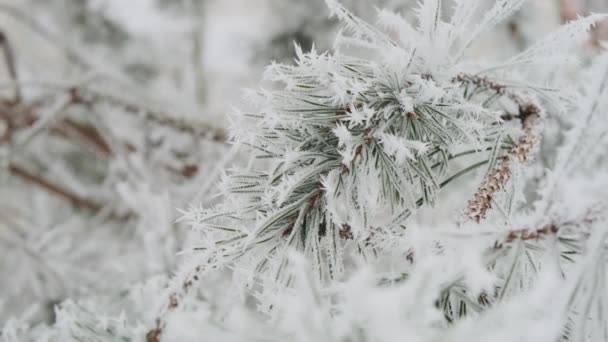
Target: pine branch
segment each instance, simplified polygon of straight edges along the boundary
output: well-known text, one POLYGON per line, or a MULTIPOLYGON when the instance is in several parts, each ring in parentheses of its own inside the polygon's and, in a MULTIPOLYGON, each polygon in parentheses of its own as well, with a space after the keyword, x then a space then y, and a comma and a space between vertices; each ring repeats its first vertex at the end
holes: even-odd
MULTIPOLYGON (((198 257, 183 265, 165 295, 153 327, 147 334, 148 342, 158 342, 165 333, 168 315, 185 305, 186 297, 207 272, 225 267, 247 268, 245 284, 254 288, 259 282, 273 281, 280 286, 292 286, 286 254, 292 249, 301 253, 314 265, 316 281, 331 284, 345 274, 344 254, 350 247, 366 259, 367 250, 379 255, 384 245, 392 243, 408 229, 406 219, 423 205, 432 206, 441 188, 482 165, 490 164, 487 175, 465 210, 466 218, 477 223, 485 218, 497 194, 504 190, 514 171, 514 164, 530 159, 539 138, 539 128, 543 120, 543 108, 524 92, 517 92, 503 83, 475 75, 451 73, 447 78, 436 70, 452 70, 460 66, 449 49, 438 55, 446 43, 440 34, 447 26, 441 20, 440 8, 431 1, 422 3, 425 23, 419 31, 409 30, 400 45, 390 37, 354 16, 335 1, 329 1, 330 7, 343 22, 350 37, 340 37, 340 41, 352 48, 365 50, 365 57, 297 50, 296 65, 271 65, 267 77, 283 86, 280 90, 260 92, 255 112, 242 115, 234 133, 236 142, 249 148, 253 160, 248 167, 230 171, 222 188, 226 201, 211 209, 194 208, 183 215, 200 235, 200 245, 193 244, 192 250, 198 257), (503 140, 510 128, 497 118, 494 100, 505 98, 518 106, 518 115, 503 115, 504 119, 521 120, 522 134, 516 142, 503 140), (463 155, 478 154, 480 160, 471 161, 451 177, 446 174, 458 154, 455 149, 464 150, 463 155)), ((559 233, 558 224, 549 224, 536 229, 520 229, 508 231, 482 247, 485 252, 482 267, 496 261, 518 241, 533 242, 559 233)), ((524 1, 500 0, 486 15, 470 37, 463 28, 453 44, 464 41, 462 53, 477 35, 512 14, 524 1)), ((483 307, 489 303, 488 295, 466 305, 467 295, 461 290, 462 299, 459 314, 467 315, 466 306, 483 307)), ((414 264, 414 249, 406 244, 399 255, 414 264)), ((460 3, 462 11, 474 13, 474 1, 460 3)), ((545 47, 555 48, 551 41, 535 46, 543 53, 545 47)), ((464 276, 460 274, 447 288, 461 281, 464 276)), ((527 52, 522 55, 532 58, 536 54, 527 52)))

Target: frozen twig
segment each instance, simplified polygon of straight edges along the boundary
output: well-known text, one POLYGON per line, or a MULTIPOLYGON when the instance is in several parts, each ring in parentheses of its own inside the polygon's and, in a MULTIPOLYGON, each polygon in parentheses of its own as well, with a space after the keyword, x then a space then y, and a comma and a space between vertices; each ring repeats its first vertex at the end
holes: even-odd
POLYGON ((550 235, 556 235, 559 231, 559 227, 554 224, 549 224, 537 229, 517 229, 508 231, 503 238, 495 241, 493 248, 498 249, 504 248, 505 245, 510 244, 517 241, 523 241, 538 240, 550 235))
POLYGON ((110 77, 123 83, 128 83, 124 76, 119 72, 109 69, 98 62, 94 61, 83 52, 75 48, 59 35, 54 33, 33 18, 22 8, 2 2, 0 2, 0 12, 5 14, 28 27, 39 36, 51 44, 59 48, 64 54, 69 61, 79 66, 86 71, 94 70, 96 72, 110 77))
POLYGON ((496 92, 497 94, 506 96, 516 103, 519 109, 519 117, 522 123, 523 135, 518 142, 501 160, 497 167, 491 171, 477 191, 469 201, 464 215, 471 221, 479 222, 486 217, 487 210, 491 208, 493 199, 496 194, 504 189, 511 176, 512 170, 512 163, 515 161, 525 162, 529 157, 532 151, 538 143, 539 136, 538 127, 541 121, 543 111, 541 107, 536 103, 510 91, 504 86, 498 83, 482 77, 467 75, 459 75, 455 80, 467 84, 472 84, 496 92))
POLYGON ((161 126, 178 131, 203 137, 212 141, 223 143, 227 143, 227 133, 223 128, 217 127, 202 120, 186 119, 180 117, 168 111, 149 103, 146 99, 136 100, 132 96, 128 98, 124 96, 86 84, 76 85, 72 82, 44 81, 11 81, 13 82, 0 83, 0 88, 18 86, 40 88, 65 92, 70 91, 79 95, 81 102, 86 102, 86 104, 97 104, 106 103, 121 108, 125 113, 139 116, 144 112, 144 118, 161 126))
MULTIPOLYGON (((14 52, 10 43, 4 31, 0 29, 0 47, 3 51, 4 58, 4 62, 7 68, 9 76, 13 81, 18 81, 18 75, 15 60, 14 52)), ((19 84, 14 84, 14 97, 13 101, 16 103, 21 101, 21 92, 19 84)))
POLYGON ((15 163, 11 163, 9 168, 10 173, 15 176, 30 184, 35 185, 47 191, 48 192, 61 198, 72 204, 74 207, 94 211, 99 211, 103 206, 100 204, 80 196, 68 190, 61 186, 31 172, 25 168, 15 163))
MULTIPOLYGON (((127 113, 146 113, 145 118, 160 125, 170 127, 182 131, 203 136, 213 141, 224 142, 226 139, 226 134, 222 129, 216 128, 204 122, 174 118, 165 111, 152 108, 147 103, 133 101, 132 99, 88 87, 79 89, 83 92, 86 91, 97 100, 106 101, 121 106, 127 113)), ((20 8, 3 3, 0 3, 0 12, 8 15, 31 28, 35 32, 47 41, 63 50, 69 60, 87 70, 95 72, 96 74, 108 76, 122 84, 131 88, 135 87, 132 83, 124 78, 120 72, 108 68, 90 58, 84 53, 79 50, 74 48, 59 36, 51 32, 35 20, 20 8)), ((19 83, 14 83, 15 87, 19 87, 19 83)), ((75 87, 71 84, 69 88, 75 87)), ((16 82, 16 77, 12 79, 16 82)))
MULTIPOLYGON (((30 171, 26 168, 16 163, 11 163, 9 166, 9 172, 14 176, 20 179, 26 183, 37 187, 52 195, 62 199, 69 203, 74 207, 92 212, 98 212, 108 205, 87 198, 79 195, 66 188, 62 185, 51 181, 30 171)), ((123 214, 115 213, 111 213, 108 218, 115 221, 125 221, 132 217, 133 213, 127 213, 123 214)))

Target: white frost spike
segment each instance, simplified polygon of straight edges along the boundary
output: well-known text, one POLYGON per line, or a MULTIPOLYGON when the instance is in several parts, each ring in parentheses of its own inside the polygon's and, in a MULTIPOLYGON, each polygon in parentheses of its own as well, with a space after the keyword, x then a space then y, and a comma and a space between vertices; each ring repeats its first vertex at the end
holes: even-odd
POLYGON ((339 141, 339 147, 342 147, 352 145, 354 138, 351 133, 345 125, 338 124, 332 131, 339 141))
POLYGON ((588 31, 591 26, 608 17, 606 14, 593 14, 586 17, 567 23, 560 28, 543 39, 537 42, 521 53, 511 58, 506 64, 544 63, 547 58, 554 58, 554 54, 564 53, 583 41, 583 38, 587 35, 588 31))
POLYGON ((479 0, 455 0, 454 11, 450 23, 453 29, 461 32, 467 29, 471 21, 471 19, 479 7, 479 0))
POLYGON ((418 156, 425 153, 428 149, 428 144, 418 141, 409 140, 390 134, 383 133, 381 134, 377 134, 387 154, 394 156, 400 162, 404 162, 408 159, 413 160, 418 156))
POLYGON ((605 95, 608 84, 608 56, 602 56, 596 61, 593 70, 597 72, 597 77, 593 77, 587 91, 586 98, 582 99, 584 104, 580 109, 573 127, 565 134, 564 144, 559 148, 555 164, 551 171, 547 175, 544 185, 540 192, 541 200, 536 203, 536 209, 539 214, 545 215, 547 210, 549 210, 550 202, 561 181, 566 177, 570 163, 574 159, 577 147, 585 137, 586 132, 594 121, 592 119, 596 114, 598 101, 605 95))
POLYGON ((423 38, 424 39, 433 39, 439 23, 441 19, 441 12, 442 0, 422 0, 418 2, 418 6, 416 10, 418 22, 418 30, 423 38))
POLYGON ((402 90, 399 97, 399 101, 401 105, 402 110, 406 113, 409 113, 414 111, 414 103, 412 97, 408 94, 406 90, 402 90))
POLYGON ((433 102, 439 99, 445 95, 445 89, 441 87, 436 83, 430 80, 426 80, 417 75, 409 78, 411 79, 413 84, 407 89, 409 93, 415 94, 413 101, 414 105, 421 104, 427 102, 433 102))
MULTIPOLYGON (((294 46, 296 54, 296 62, 301 63, 304 59, 304 54, 302 49, 300 45, 296 42, 294 42, 294 46)), ((313 49, 314 51, 314 47, 313 45, 313 49)))
POLYGON ((355 157, 355 139, 347 127, 339 123, 332 131, 336 137, 338 137, 339 144, 337 145, 342 148, 339 151, 342 157, 342 163, 347 166, 351 164, 355 157))
POLYGON ((326 209, 333 223, 339 226, 345 223, 348 219, 349 208, 346 207, 345 203, 344 194, 340 194, 337 192, 338 186, 339 170, 332 170, 329 174, 321 179, 322 186, 325 191, 325 196, 327 201, 327 205, 326 209))
POLYGON ((466 36, 467 37, 462 46, 460 52, 456 55, 457 59, 461 58, 465 51, 481 34, 494 28, 499 23, 514 13, 524 4, 525 0, 498 0, 490 10, 486 12, 483 18, 472 33, 467 33, 466 36))
POLYGON ((344 121, 349 121, 349 129, 355 126, 362 125, 368 128, 370 121, 374 116, 375 112, 367 106, 363 106, 363 108, 357 109, 354 105, 350 105, 350 111, 349 118, 344 121))
POLYGON ((289 190, 292 190, 292 188, 298 181, 297 177, 285 176, 279 184, 274 188, 276 192, 277 204, 280 205, 284 204, 287 199, 291 194, 289 190))
POLYGON ((366 22, 355 16, 336 0, 325 0, 331 14, 336 17, 345 24, 346 30, 353 33, 358 37, 380 45, 394 45, 394 43, 384 34, 366 22))
POLYGON ((379 26, 386 30, 394 31, 399 37, 403 47, 408 48, 412 43, 411 37, 414 37, 418 35, 417 31, 413 28, 411 24, 404 19, 401 15, 384 9, 383 9, 378 12, 378 18, 377 22, 379 26))
POLYGON ((450 49, 460 40, 466 39, 466 34, 470 32, 472 24, 472 19, 474 15, 479 9, 479 0, 455 0, 453 12, 449 25, 450 30, 448 34, 449 40, 448 49, 450 49))
POLYGON ((301 155, 301 152, 296 151, 287 149, 289 150, 285 150, 283 161, 284 162, 283 169, 286 169, 297 163, 301 155))

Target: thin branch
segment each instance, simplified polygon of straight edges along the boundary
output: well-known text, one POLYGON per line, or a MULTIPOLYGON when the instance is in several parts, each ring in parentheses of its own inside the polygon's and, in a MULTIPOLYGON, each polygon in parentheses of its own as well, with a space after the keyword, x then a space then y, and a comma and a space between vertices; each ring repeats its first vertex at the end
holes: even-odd
POLYGON ((101 154, 105 156, 109 156, 112 155, 112 149, 108 143, 94 126, 80 123, 68 118, 66 118, 57 125, 51 128, 51 133, 63 136, 68 139, 72 138, 76 138, 92 147, 101 154))
POLYGON ((479 222, 486 217, 487 210, 491 208, 494 196, 503 189, 511 177, 512 170, 511 169, 513 161, 518 160, 522 162, 526 161, 538 142, 538 133, 537 129, 541 121, 542 108, 535 103, 522 97, 518 94, 509 91, 506 86, 500 84, 487 78, 463 74, 456 77, 455 81, 465 84, 473 84, 479 87, 484 88, 509 98, 519 106, 519 113, 518 117, 522 122, 522 126, 524 133, 517 143, 506 155, 501 158, 501 161, 497 167, 489 173, 485 180, 469 202, 464 215, 471 221, 479 222))
POLYGON ((0 12, 2 12, 14 19, 29 27, 34 32, 51 44, 59 46, 65 53, 66 57, 72 62, 83 67, 90 67, 90 65, 81 54, 70 46, 63 40, 59 36, 52 33, 46 28, 44 27, 30 16, 22 9, 5 3, 0 3, 0 12))
MULTIPOLYGON (((164 111, 151 108, 146 103, 135 103, 132 99, 127 99, 117 95, 91 89, 78 89, 82 91, 85 90, 95 97, 123 107, 128 112, 140 114, 142 112, 146 113, 146 119, 157 123, 164 126, 168 126, 178 130, 207 137, 211 140, 221 142, 225 142, 227 135, 223 130, 203 122, 192 122, 173 118, 164 111)), ((58 35, 51 32, 31 17, 21 8, 2 3, 0 3, 0 11, 8 15, 29 27, 40 36, 52 44, 57 46, 64 51, 69 60, 85 69, 92 70, 101 74, 109 76, 123 84, 133 88, 134 86, 129 80, 125 80, 120 73, 113 70, 109 70, 99 63, 95 62, 83 53, 70 45, 58 35)))
POLYGON ((531 230, 529 229, 517 229, 508 231, 503 238, 495 241, 493 248, 496 249, 500 249, 504 248, 506 244, 510 244, 519 241, 525 241, 538 240, 550 235, 556 235, 559 231, 559 227, 554 224, 549 224, 540 228, 531 230))
POLYGON ((52 45, 58 47, 64 54, 68 60, 84 69, 92 70, 111 77, 116 80, 128 84, 128 81, 118 71, 110 70, 101 63, 93 60, 83 52, 75 48, 71 45, 60 35, 52 32, 37 21, 23 9, 17 6, 10 5, 6 3, 0 3, 0 12, 5 14, 17 21, 29 27, 32 31, 52 45))
MULTIPOLYGON (((56 123, 48 126, 48 130, 50 134, 58 136, 75 143, 103 157, 108 157, 115 156, 115 149, 111 145, 108 138, 104 137, 101 133, 98 127, 69 118, 63 118, 56 123)), ((0 118, 5 125, 5 129, 0 135, 0 143, 5 143, 10 142, 15 131, 22 129, 31 127, 38 122, 39 118, 34 112, 41 103, 37 103, 29 105, 23 105, 20 103, 4 102, 0 102, 0 118)), ((177 168, 170 165, 164 166, 167 170, 173 173, 178 174, 185 178, 191 178, 198 174, 199 170, 198 166, 193 164, 187 164, 177 168)), ((73 92, 69 106, 81 104, 89 107, 91 103, 83 101, 77 93, 73 92)), ((132 152, 136 151, 136 147, 128 143, 124 143, 124 147, 127 151, 132 152)))
POLYGON ((177 117, 173 114, 163 109, 155 108, 145 99, 140 101, 134 100, 132 96, 127 97, 94 87, 83 84, 75 86, 73 82, 47 81, 13 81, 9 83, 0 83, 0 88, 18 85, 24 87, 33 87, 61 91, 69 91, 77 94, 81 102, 89 104, 107 103, 119 107, 124 110, 126 114, 137 115, 144 114, 144 119, 165 127, 190 134, 200 136, 216 142, 226 143, 228 135, 224 129, 213 125, 202 120, 189 120, 177 117))
POLYGON ((502 157, 501 161, 497 168, 490 172, 485 181, 480 187, 469 202, 465 214, 469 219, 478 222, 485 218, 487 210, 491 208, 493 199, 496 194, 501 191, 509 180, 512 172, 511 165, 514 160, 518 160, 522 162, 526 161, 534 147, 536 146, 538 139, 536 127, 540 121, 540 113, 536 107, 531 107, 527 110, 533 109, 533 114, 529 114, 528 118, 524 120, 523 125, 525 134, 519 139, 518 144, 509 151, 506 156, 502 157))
MULTIPOLYGON (((126 112, 138 114, 144 112, 146 119, 157 123, 162 126, 168 126, 178 130, 202 136, 218 142, 226 142, 227 135, 224 130, 214 127, 208 123, 187 121, 173 118, 164 111, 151 108, 147 103, 136 103, 130 98, 124 98, 118 95, 113 94, 89 88, 85 89, 81 88, 79 90, 84 92, 85 90, 98 100, 103 100, 120 106, 124 108, 126 112)), ((90 58, 84 53, 76 49, 69 44, 60 36, 51 32, 33 18, 24 10, 18 7, 3 3, 0 3, 0 12, 4 13, 27 26, 44 39, 63 50, 66 56, 69 60, 85 69, 92 71, 97 74, 109 76, 120 83, 133 89, 136 87, 118 71, 109 69, 101 63, 98 63, 90 58)), ((76 85, 70 85, 69 90, 76 85)), ((15 77, 12 81, 16 81, 15 77)))
POLYGON ((59 117, 64 114, 65 110, 74 102, 70 94, 63 94, 46 110, 41 114, 37 120, 33 123, 29 129, 19 141, 15 141, 10 150, 9 160, 11 160, 13 156, 23 149, 37 136, 48 128, 52 126, 59 117))
POLYGON ((64 188, 60 185, 52 182, 27 170, 27 169, 12 162, 9 166, 9 170, 11 174, 21 179, 30 184, 35 185, 58 197, 59 197, 70 203, 76 208, 94 211, 98 211, 102 209, 102 205, 93 201, 80 196, 64 188))
MULTIPOLYGON (((93 212, 98 212, 106 206, 103 204, 81 196, 65 188, 59 184, 53 182, 41 176, 37 175, 23 167, 12 162, 9 166, 9 172, 14 176, 31 185, 37 186, 50 194, 60 198, 69 203, 75 208, 87 210, 93 212)), ((134 215, 131 211, 125 214, 112 213, 108 216, 111 220, 120 221, 125 221, 129 219, 134 215)))
POLYGON ((224 129, 218 128, 210 124, 203 121, 185 120, 180 118, 176 118, 168 112, 150 107, 148 104, 139 102, 114 94, 89 87, 78 89, 82 93, 83 98, 88 94, 91 98, 86 101, 101 102, 106 102, 121 107, 126 113, 137 114, 145 113, 145 119, 153 122, 159 125, 171 128, 176 130, 203 137, 213 141, 225 143, 227 139, 227 134, 224 129))
MULTIPOLYGON (((11 80, 17 82, 18 80, 18 75, 15 63, 15 58, 13 50, 8 38, 2 29, 0 29, 0 46, 4 53, 4 58, 7 69, 11 80)), ((17 103, 21 101, 21 90, 19 84, 15 82, 14 89, 14 102, 17 103)))

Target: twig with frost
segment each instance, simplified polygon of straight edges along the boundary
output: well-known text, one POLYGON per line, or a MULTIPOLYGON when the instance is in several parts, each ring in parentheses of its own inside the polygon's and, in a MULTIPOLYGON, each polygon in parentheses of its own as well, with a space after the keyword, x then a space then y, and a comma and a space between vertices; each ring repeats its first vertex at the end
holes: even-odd
POLYGON ((126 114, 140 117, 143 112, 143 118, 159 125, 178 131, 200 136, 206 139, 220 143, 226 143, 227 137, 226 130, 199 119, 185 118, 179 113, 173 113, 167 110, 147 99, 140 99, 132 94, 128 97, 106 89, 89 84, 82 84, 78 85, 73 82, 47 81, 14 81, 9 82, 0 83, 0 88, 17 86, 24 87, 47 89, 63 92, 72 92, 77 93, 82 102, 89 104, 102 104, 106 103, 118 107, 126 114))
POLYGON ((465 84, 472 84, 495 92, 500 95, 505 95, 515 102, 518 107, 519 112, 518 117, 521 121, 523 132, 523 136, 519 138, 517 144, 505 155, 500 157, 500 164, 489 173, 482 184, 470 200, 464 214, 468 219, 479 223, 486 215, 487 210, 491 208, 493 199, 496 194, 504 189, 511 176, 511 171, 512 163, 516 161, 524 162, 529 158, 531 153, 537 144, 540 137, 539 127, 543 116, 543 109, 535 102, 510 91, 504 86, 497 82, 488 79, 488 78, 463 74, 456 77, 455 81, 465 84))
MULTIPOLYGON (((186 132, 203 136, 214 141, 225 142, 226 136, 223 130, 200 120, 189 120, 173 117, 166 111, 151 107, 148 101, 140 101, 138 102, 120 95, 97 89, 95 90, 87 87, 87 89, 96 99, 106 101, 120 106, 128 113, 139 113, 144 111, 146 119, 155 122, 160 125, 171 127, 186 132)), ((137 88, 119 72, 105 66, 105 65, 94 60, 84 52, 73 47, 58 35, 53 33, 33 18, 24 10, 16 6, 0 3, 0 12, 8 15, 26 25, 45 40, 61 49, 69 60, 87 70, 91 70, 100 75, 107 76, 123 85, 131 89, 130 94, 137 88)), ((20 83, 16 82, 13 86, 18 87, 20 83)), ((48 82, 47 86, 54 86, 48 82)), ((16 81, 15 77, 12 81, 16 81)))
MULTIPOLYGON (((7 36, 1 28, 0 30, 0 47, 3 51, 4 62, 7 68, 10 78, 14 81, 18 80, 18 75, 15 63, 15 55, 9 40, 7 36)), ((21 99, 21 90, 19 85, 15 83, 14 90, 14 95, 13 102, 19 102, 21 99)))
POLYGON ((27 11, 17 6, 2 2, 0 5, 0 13, 7 15, 25 25, 42 38, 54 46, 58 47, 71 62, 87 70, 94 70, 103 74, 111 77, 122 82, 127 82, 121 73, 110 69, 97 61, 95 61, 84 52, 74 47, 59 35, 52 32, 47 28, 28 14, 27 11))

